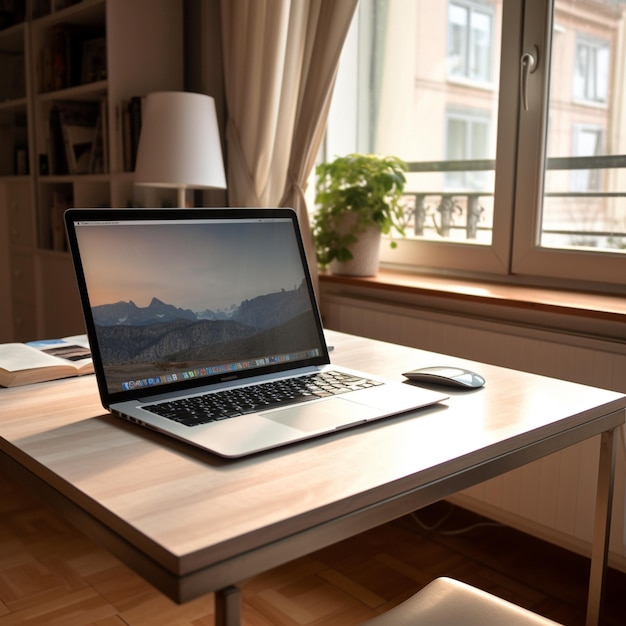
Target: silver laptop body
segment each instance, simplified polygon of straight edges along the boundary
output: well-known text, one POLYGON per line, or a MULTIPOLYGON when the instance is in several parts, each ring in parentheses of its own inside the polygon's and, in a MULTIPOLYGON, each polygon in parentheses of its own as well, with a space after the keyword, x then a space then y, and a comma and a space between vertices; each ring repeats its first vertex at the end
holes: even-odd
POLYGON ((290 209, 69 209, 64 216, 78 283, 102 406, 115 415, 225 457, 240 457, 441 402, 447 395, 331 365, 295 213, 290 209), (235 412, 234 418, 200 419, 195 411, 190 417, 178 417, 188 406, 215 404, 219 393, 246 399, 262 389, 314 379, 313 389, 320 390, 319 373, 329 376, 331 371, 354 376, 346 389, 325 388, 289 406, 268 404, 235 412))

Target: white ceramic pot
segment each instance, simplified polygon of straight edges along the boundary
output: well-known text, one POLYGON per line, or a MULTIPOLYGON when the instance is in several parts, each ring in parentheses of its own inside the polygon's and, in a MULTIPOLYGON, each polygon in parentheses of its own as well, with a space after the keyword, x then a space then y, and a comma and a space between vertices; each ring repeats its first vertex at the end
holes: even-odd
POLYGON ((379 267, 381 233, 379 227, 373 226, 358 234, 358 241, 350 246, 350 250, 353 254, 353 258, 347 262, 332 261, 329 265, 330 271, 334 274, 340 275, 363 276, 372 276, 377 274, 379 267))

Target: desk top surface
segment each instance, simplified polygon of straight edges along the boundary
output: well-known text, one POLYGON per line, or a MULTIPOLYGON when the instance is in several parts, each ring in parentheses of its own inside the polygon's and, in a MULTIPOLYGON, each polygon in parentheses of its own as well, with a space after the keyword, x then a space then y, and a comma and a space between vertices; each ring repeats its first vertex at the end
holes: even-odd
POLYGON ((488 382, 482 390, 450 392, 450 399, 441 405, 236 461, 224 460, 106 414, 101 406, 93 375, 18 388, 0 389, 0 449, 176 575, 183 575, 375 504, 467 468, 563 433, 626 407, 626 398, 623 394, 328 331, 328 341, 336 347, 331 356, 335 363, 402 380, 401 371, 429 365, 466 366, 482 373, 488 382))

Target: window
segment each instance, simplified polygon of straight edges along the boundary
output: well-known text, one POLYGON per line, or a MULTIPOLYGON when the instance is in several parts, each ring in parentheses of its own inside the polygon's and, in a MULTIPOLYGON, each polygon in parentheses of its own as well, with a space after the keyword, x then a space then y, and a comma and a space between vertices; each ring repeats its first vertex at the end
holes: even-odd
POLYGON ((621 130, 626 120, 626 110, 622 94, 626 88, 626 66, 618 61, 623 52, 623 40, 626 16, 626 3, 607 0, 592 5, 582 0, 555 0, 554 5, 546 7, 541 18, 526 14, 525 20, 526 41, 537 28, 547 33, 544 44, 550 53, 548 61, 529 80, 529 90, 538 99, 530 111, 521 111, 518 132, 520 146, 516 171, 517 180, 533 180, 533 185, 517 184, 513 237, 512 266, 515 272, 537 276, 552 276, 579 281, 616 284, 623 289, 626 265, 626 140, 621 130), (543 155, 543 167, 533 174, 530 162, 536 154, 543 155), (548 123, 538 115, 547 104, 548 123))
MULTIPOLYGON (((446 161, 454 161, 484 159, 488 157, 489 141, 489 115, 471 111, 454 111, 448 113, 446 125, 447 129, 446 152, 446 161)), ((445 187, 449 190, 465 190, 482 191, 487 189, 488 183, 487 173, 478 171, 448 171, 445 178, 445 187)))
POLYGON ((609 47, 607 43, 586 40, 584 36, 580 36, 576 44, 574 71, 574 98, 579 101, 586 101, 600 103, 606 103, 608 98, 609 66, 609 47))
POLYGON ((353 65, 340 78, 329 122, 325 159, 350 151, 398 155, 409 163, 406 218, 413 226, 394 251, 383 245, 380 256, 385 263, 438 271, 508 276, 509 280, 574 286, 623 289, 626 270, 626 64, 623 59, 626 36, 626 1, 610 0, 442 0, 360 0, 359 14, 346 49, 353 65), (333 110, 340 111, 342 123, 335 121, 333 110))
MULTIPOLYGON (((585 157, 595 157, 601 155, 602 133, 602 129, 597 127, 575 124, 572 133, 574 142, 573 151, 574 156, 585 157)), ((600 170, 595 169, 587 170, 581 169, 579 170, 572 170, 572 180, 571 185, 572 191, 576 192, 599 191, 601 188, 600 170)), ((594 159, 589 159, 590 164, 594 162, 594 159)))
POLYGON ((451 78, 463 78, 475 81, 491 82, 492 50, 492 17, 489 5, 455 1, 449 3, 448 14, 448 70, 451 78))

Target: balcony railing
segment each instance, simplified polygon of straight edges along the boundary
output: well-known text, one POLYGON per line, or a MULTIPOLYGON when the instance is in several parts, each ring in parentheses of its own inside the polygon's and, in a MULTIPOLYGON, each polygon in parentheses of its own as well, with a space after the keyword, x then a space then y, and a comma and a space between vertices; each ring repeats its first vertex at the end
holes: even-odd
MULTIPOLYGON (((453 239, 487 243, 491 242, 493 191, 476 189, 456 190, 410 189, 410 181, 405 196, 406 204, 404 225, 407 236, 453 239)), ((577 240, 594 241, 605 247, 626 248, 626 191, 604 191, 597 188, 578 191, 546 191, 544 196, 552 201, 581 199, 588 203, 577 209, 582 213, 573 224, 567 215, 556 224, 544 224, 542 235, 556 235, 571 240, 569 245, 576 245, 577 240), (618 219, 607 216, 606 199, 623 199, 618 208, 618 219), (592 208, 595 215, 591 219, 592 208)), ((546 170, 551 173, 581 171, 626 169, 626 154, 616 156, 568 157, 551 158, 547 160, 546 170)), ((475 160, 412 162, 408 164, 409 174, 490 172, 495 173, 495 160, 475 160)), ((595 176, 593 185, 599 187, 599 178, 595 176)), ((571 203, 563 203, 567 209, 571 203)))

